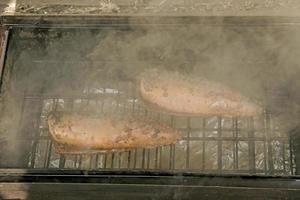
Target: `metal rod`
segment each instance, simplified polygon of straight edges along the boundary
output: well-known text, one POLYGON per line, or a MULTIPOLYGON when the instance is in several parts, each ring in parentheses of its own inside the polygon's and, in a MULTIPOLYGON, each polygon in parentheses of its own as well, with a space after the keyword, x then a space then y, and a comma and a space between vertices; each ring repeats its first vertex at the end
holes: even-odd
MULTIPOLYGON (((174 169, 175 167, 175 160, 176 162, 175 157, 175 144, 171 144, 170 149, 170 169, 174 169)), ((171 116, 171 125, 173 128, 177 128, 175 126, 175 121, 174 116, 171 116)))
POLYGON ((221 173, 222 169, 222 139, 221 141, 222 135, 222 117, 219 116, 218 119, 218 142, 217 147, 218 155, 217 153, 218 161, 218 169, 221 173))
POLYGON ((157 146, 155 149, 155 169, 157 169, 158 165, 158 152, 159 148, 157 146))
POLYGON ((65 162, 66 160, 64 155, 60 155, 59 164, 59 168, 64 168, 65 166, 65 162))
POLYGON ((78 168, 77 164, 78 160, 78 155, 75 155, 74 168, 78 168))
POLYGON ((169 147, 169 169, 172 169, 172 144, 170 144, 169 147))
POLYGON ((9 30, 5 30, 7 31, 4 31, 4 38, 1 42, 0 40, 0 49, 2 45, 2 49, 0 57, 0 93, 2 93, 2 87, 4 74, 5 62, 6 52, 7 54, 8 40, 10 31, 9 30))
MULTIPOLYGON (((237 166, 236 160, 237 160, 236 156, 237 158, 236 151, 236 140, 234 140, 233 145, 233 168, 235 171, 238 167, 237 166)), ((233 116, 232 121, 232 129, 233 129, 232 133, 234 138, 236 138, 235 123, 235 119, 233 116)))
POLYGON ((234 144, 235 148, 234 155, 235 153, 235 159, 234 168, 237 170, 239 167, 239 158, 238 151, 239 153, 238 138, 239 134, 238 127, 238 118, 234 118, 234 122, 235 132, 234 130, 235 136, 234 135, 235 140, 234 144))
POLYGON ((82 163, 83 157, 81 154, 79 157, 79 168, 82 168, 82 165, 83 161, 82 163))
POLYGON ((104 160, 103 167, 104 169, 108 167, 106 167, 107 165, 107 153, 105 153, 104 156, 104 160))
POLYGON ((142 169, 146 168, 145 167, 145 159, 146 153, 145 148, 143 148, 142 153, 142 169))
POLYGON ((150 149, 147 149, 147 169, 149 169, 150 165, 150 149))
MULTIPOLYGON (((143 148, 142 153, 142 169, 144 169, 145 168, 145 164, 146 150, 147 149, 143 148)), ((145 118, 148 117, 149 113, 148 114, 148 110, 145 110, 144 114, 145 118)))
POLYGON ((162 146, 160 146, 159 149, 159 169, 162 169, 162 146))
POLYGON ((283 165, 283 169, 285 172, 285 174, 287 174, 286 167, 286 162, 285 147, 285 143, 283 142, 281 142, 282 146, 282 151, 283 165))
POLYGON ((135 149, 134 152, 134 159, 133 168, 136 169, 137 157, 137 149, 135 149))
POLYGON ((271 117, 269 112, 268 114, 267 110, 265 116, 266 124, 265 122, 266 128, 265 126, 267 141, 267 149, 268 157, 267 155, 268 161, 268 173, 272 175, 274 170, 273 159, 272 147, 272 143, 270 139, 271 131, 271 117))
POLYGON ((175 149, 176 145, 175 147, 176 144, 172 144, 172 160, 173 166, 172 164, 172 169, 175 169, 175 166, 176 162, 175 164, 176 160, 175 158, 176 154, 175 156, 176 150, 175 149))
POLYGON ((127 168, 130 169, 131 159, 131 151, 128 152, 127 163, 127 168))
POLYGON ((114 152, 110 155, 112 155, 111 162, 111 168, 113 169, 114 168, 114 164, 115 154, 114 152))
POLYGON ((205 149, 206 141, 205 143, 206 134, 205 130, 206 124, 206 120, 204 117, 202 120, 202 135, 203 139, 202 144, 202 170, 206 169, 205 168, 205 164, 206 160, 205 162, 206 158, 205 159, 206 155, 205 157, 206 152, 205 150, 206 148, 205 149))
POLYGON ((268 174, 267 165, 267 150, 266 143, 266 139, 265 139, 263 144, 264 154, 264 171, 266 175, 268 174))
POLYGON ((98 167, 99 158, 99 154, 96 154, 95 161, 95 169, 99 168, 98 167))
POLYGON ((254 139, 254 122, 253 117, 249 117, 247 121, 248 123, 248 138, 252 139, 248 141, 248 145, 249 161, 249 165, 250 173, 256 174, 255 173, 256 168, 255 159, 255 143, 253 139, 254 139))
POLYGON ((119 152, 118 155, 118 167, 120 170, 121 166, 121 162, 122 152, 119 152))
POLYGON ((186 169, 189 169, 190 165, 190 134, 191 128, 190 123, 190 119, 188 116, 187 121, 187 145, 186 160, 186 169))
POLYGON ((51 157, 52 149, 52 142, 53 141, 49 140, 47 142, 47 148, 45 158, 46 158, 44 163, 44 167, 47 168, 49 168, 50 161, 51 157))
POLYGON ((89 158, 89 167, 87 168, 91 169, 93 167, 94 155, 90 155, 89 158))
POLYGON ((289 135, 289 156, 290 162, 289 160, 290 164, 290 169, 291 175, 294 175, 294 165, 293 152, 293 148, 294 148, 293 143, 290 132, 289 135))

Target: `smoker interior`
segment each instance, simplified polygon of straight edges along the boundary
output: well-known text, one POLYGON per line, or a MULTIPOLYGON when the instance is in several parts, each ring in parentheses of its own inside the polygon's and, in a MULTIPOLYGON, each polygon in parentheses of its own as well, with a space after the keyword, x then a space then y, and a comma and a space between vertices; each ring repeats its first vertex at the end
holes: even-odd
MULTIPOLYGON (((7 153, 18 157, 17 161, 12 162, 15 167, 32 168, 55 168, 109 170, 171 170, 189 172, 201 172, 251 174, 265 174, 290 175, 294 173, 293 160, 287 129, 283 129, 287 123, 277 116, 280 111, 270 112, 265 95, 266 91, 261 80, 267 80, 270 85, 272 78, 260 73, 268 73, 267 66, 276 66, 272 58, 285 53, 274 50, 273 40, 280 38, 287 40, 283 36, 287 29, 271 29, 267 27, 214 26, 182 25, 174 27, 152 27, 112 26, 85 28, 49 28, 13 27, 10 32, 2 90, 5 94, 4 109, 9 122, 5 131, 17 138, 14 151, 7 153), (136 149, 125 152, 111 152, 92 155, 60 155, 56 153, 49 135, 48 127, 46 122, 48 114, 57 111, 66 111, 84 113, 92 113, 97 115, 112 114, 121 116, 132 115, 149 118, 166 123, 179 130, 184 138, 173 145, 163 146, 152 149, 136 149), (175 71, 185 74, 197 74, 239 89, 243 93, 260 102, 265 108, 264 113, 258 116, 248 117, 203 116, 195 117, 183 117, 147 110, 138 98, 134 77, 139 73, 152 68, 175 71), (238 50, 244 51, 250 57, 240 57, 238 50), (217 60, 218 55, 224 55, 222 62, 217 60), (244 45, 242 49, 236 41, 244 45), (183 37, 187 40, 179 42, 183 37), (220 37, 225 41, 220 43, 220 37), (271 40, 269 44, 267 38, 271 40)), ((297 33, 298 29, 292 28, 293 33, 297 33)), ((300 48, 294 44, 291 48, 300 48)))

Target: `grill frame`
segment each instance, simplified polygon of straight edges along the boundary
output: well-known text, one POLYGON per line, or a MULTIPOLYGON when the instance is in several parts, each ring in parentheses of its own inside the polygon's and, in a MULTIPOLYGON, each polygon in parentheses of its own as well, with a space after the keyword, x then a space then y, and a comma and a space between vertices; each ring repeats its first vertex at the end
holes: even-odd
MULTIPOLYGON (((231 25, 250 26, 288 26, 292 25, 299 26, 299 18, 283 17, 201 17, 201 19, 198 17, 163 17, 163 21, 161 17, 137 17, 121 16, 117 17, 109 16, 42 16, 4 16, 3 19, 5 26, 12 27, 17 27, 52 28, 111 28, 115 27, 127 29, 130 20, 130 27, 147 25, 152 26, 167 26, 167 28, 176 28, 176 26, 186 23, 195 23, 201 25, 206 25, 217 26, 221 24, 231 26, 231 25)), ((287 145, 289 145, 287 138, 273 138, 268 136, 268 134, 271 130, 270 123, 270 115, 269 113, 265 115, 266 124, 265 137, 257 140, 266 143, 266 148, 271 150, 271 142, 275 140, 285 140, 287 145)), ((253 168, 253 161, 251 161, 252 168, 248 171, 241 171, 237 173, 259 173, 272 174, 275 172, 272 168, 268 169, 266 166, 264 171, 258 171, 253 168)), ((266 154, 264 151, 265 157, 268 157, 268 165, 272 167, 272 151, 268 150, 266 154)), ((218 151, 220 155, 220 140, 222 142, 220 126, 218 132, 218 138, 214 138, 214 141, 218 141, 218 151)), ((251 134, 254 130, 249 129, 250 137, 249 135, 249 140, 245 140, 250 144, 253 140, 251 134)), ((64 166, 65 159, 62 155, 60 158, 60 167, 64 166)), ((222 166, 222 161, 219 156, 218 163, 219 169, 216 171, 220 171, 220 166, 222 166)), ((290 161, 291 174, 293 174, 293 163, 291 157, 290 161)), ((203 141, 207 140, 207 138, 197 138, 197 140, 203 141)), ((251 146, 250 154, 255 153, 253 148, 251 146)), ((228 139, 232 141, 236 140, 235 137, 228 139)), ((172 165, 173 159, 170 159, 170 167, 172 165)), ((37 143, 37 138, 35 138, 33 143, 37 143)), ((143 155, 146 155, 147 151, 143 151, 143 155)), ((167 170, 174 170, 172 167, 167 170)), ((208 172, 217 172, 215 171, 205 171, 208 172)), ((188 141, 191 139, 188 135, 188 141)), ((145 164, 145 159, 143 159, 143 163, 145 164)), ((232 173, 232 171, 228 171, 227 173, 232 173)), ((33 159, 31 163, 34 163, 33 159)))

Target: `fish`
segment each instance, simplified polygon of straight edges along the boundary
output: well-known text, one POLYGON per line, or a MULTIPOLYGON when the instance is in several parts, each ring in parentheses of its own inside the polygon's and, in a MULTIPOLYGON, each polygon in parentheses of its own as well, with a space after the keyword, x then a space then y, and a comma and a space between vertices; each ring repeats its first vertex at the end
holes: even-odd
POLYGON ((262 113, 263 109, 258 103, 243 95, 238 91, 236 91, 227 86, 215 81, 208 80, 202 77, 186 76, 177 72, 153 69, 152 70, 148 70, 139 75, 138 80, 138 95, 140 100, 145 107, 150 110, 167 113, 178 116, 233 116, 231 117, 240 116, 254 116, 262 113))
POLYGON ((86 115, 67 113, 63 112, 61 113, 50 114, 47 119, 50 135, 54 143, 56 152, 60 154, 90 154, 102 152, 121 151, 126 151, 138 148, 153 148, 159 146, 167 145, 175 143, 177 140, 181 139, 181 134, 171 127, 165 124, 159 122, 132 116, 119 118, 108 116, 103 116, 99 117, 86 115))

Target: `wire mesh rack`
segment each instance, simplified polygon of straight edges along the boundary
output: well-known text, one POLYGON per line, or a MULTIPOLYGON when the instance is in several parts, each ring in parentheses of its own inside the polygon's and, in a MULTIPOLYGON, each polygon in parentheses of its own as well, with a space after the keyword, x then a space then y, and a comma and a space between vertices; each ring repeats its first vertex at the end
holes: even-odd
POLYGON ((192 117, 181 117, 163 113, 153 112, 144 108, 138 99, 136 89, 131 82, 114 85, 110 85, 97 88, 90 88, 78 94, 69 95, 37 94, 24 93, 21 118, 20 134, 26 134, 31 146, 27 162, 29 168, 56 168, 112 170, 131 170, 135 169, 146 170, 174 170, 192 172, 218 173, 259 174, 269 174, 288 175, 293 174, 293 165, 288 136, 278 128, 276 120, 268 113, 255 117, 224 117, 220 116, 192 117), (183 138, 175 144, 149 149, 135 149, 124 152, 111 152, 88 155, 60 155, 56 153, 49 135, 47 124, 47 113, 57 111, 92 112, 96 114, 111 113, 122 115, 138 115, 166 123, 179 130, 183 138))

